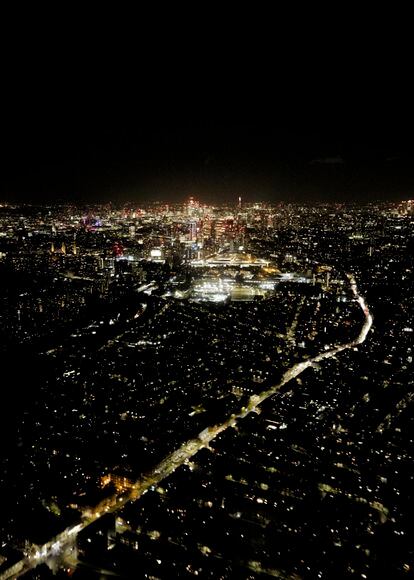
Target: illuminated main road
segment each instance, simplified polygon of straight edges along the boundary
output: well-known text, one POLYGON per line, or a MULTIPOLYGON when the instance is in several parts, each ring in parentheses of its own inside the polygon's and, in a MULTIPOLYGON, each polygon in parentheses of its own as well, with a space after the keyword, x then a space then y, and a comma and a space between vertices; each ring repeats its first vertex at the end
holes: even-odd
POLYGON ((106 514, 115 512, 122 508, 126 503, 138 500, 151 486, 156 485, 171 474, 179 467, 184 464, 201 449, 209 446, 210 442, 220 434, 250 413, 256 411, 258 406, 267 399, 278 392, 283 386, 317 363, 335 356, 344 350, 352 348, 364 342, 372 326, 373 318, 363 297, 359 295, 354 277, 348 274, 351 289, 357 302, 363 311, 365 319, 359 334, 356 339, 348 343, 333 347, 309 359, 294 365, 284 373, 280 382, 259 394, 250 396, 247 407, 243 407, 238 414, 233 414, 223 423, 206 428, 195 438, 184 443, 175 451, 166 457, 152 470, 143 476, 129 487, 127 491, 117 493, 106 499, 93 508, 83 512, 81 521, 77 524, 69 527, 42 546, 34 546, 29 550, 28 555, 0 575, 0 580, 6 580, 19 577, 42 563, 58 566, 71 556, 75 546, 77 535, 91 524, 106 514))

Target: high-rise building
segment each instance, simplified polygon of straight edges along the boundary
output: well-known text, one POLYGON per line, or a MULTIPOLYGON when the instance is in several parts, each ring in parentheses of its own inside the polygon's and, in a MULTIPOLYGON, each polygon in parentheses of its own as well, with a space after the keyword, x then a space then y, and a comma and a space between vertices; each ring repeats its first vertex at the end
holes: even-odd
POLYGON ((189 240, 194 242, 197 241, 197 221, 193 220, 192 220, 189 225, 189 240))

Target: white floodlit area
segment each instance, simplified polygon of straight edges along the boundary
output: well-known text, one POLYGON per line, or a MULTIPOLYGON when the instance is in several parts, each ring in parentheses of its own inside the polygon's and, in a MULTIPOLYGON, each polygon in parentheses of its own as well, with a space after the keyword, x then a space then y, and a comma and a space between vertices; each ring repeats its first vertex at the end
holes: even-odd
POLYGON ((230 253, 216 254, 203 259, 196 259, 191 261, 191 265, 197 267, 222 267, 229 266, 252 267, 261 267, 269 265, 269 261, 261 258, 258 258, 249 254, 243 253, 230 253))

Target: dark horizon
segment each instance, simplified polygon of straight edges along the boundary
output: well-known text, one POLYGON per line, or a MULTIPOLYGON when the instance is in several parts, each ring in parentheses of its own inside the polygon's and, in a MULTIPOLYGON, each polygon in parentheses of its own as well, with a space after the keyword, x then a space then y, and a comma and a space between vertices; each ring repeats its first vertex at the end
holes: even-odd
POLYGON ((0 198, 11 201, 92 200, 179 200, 191 195, 213 201, 230 200, 239 195, 252 199, 296 201, 406 199, 414 196, 414 147, 412 142, 413 114, 408 92, 382 70, 376 79, 357 69, 345 76, 340 66, 316 71, 303 65, 297 72, 292 62, 292 73, 278 76, 278 87, 265 86, 260 70, 240 83, 217 74, 211 77, 200 69, 195 80, 187 73, 159 71, 159 80, 143 77, 138 81, 119 83, 108 76, 104 82, 83 82, 81 77, 70 82, 62 71, 57 79, 46 71, 45 78, 24 76, 6 92, 6 102, 2 112, 0 198))
POLYGON ((351 127, 340 130, 333 136, 325 123, 317 132, 265 120, 248 124, 222 123, 166 126, 159 122, 145 126, 138 121, 90 127, 59 125, 54 127, 48 118, 43 126, 23 122, 18 132, 14 126, 3 139, 1 186, 1 198, 10 201, 51 201, 55 199, 116 201, 162 199, 175 202, 190 195, 212 201, 230 201, 239 195, 251 200, 284 201, 350 201, 407 199, 414 195, 414 152, 409 143, 407 125, 402 131, 400 125, 389 127, 381 136, 374 129, 368 134, 351 127))

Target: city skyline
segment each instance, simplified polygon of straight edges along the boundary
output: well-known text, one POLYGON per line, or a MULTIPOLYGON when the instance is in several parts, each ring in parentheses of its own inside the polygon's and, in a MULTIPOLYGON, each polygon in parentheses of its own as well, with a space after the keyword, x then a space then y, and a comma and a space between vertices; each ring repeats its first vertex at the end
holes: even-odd
POLYGON ((169 578, 173 577, 257 578, 264 575, 305 580, 357 577, 375 580, 382 574, 401 580, 414 568, 411 521, 413 468, 412 411, 414 201, 362 203, 271 203, 245 200, 241 195, 229 202, 210 204, 195 196, 173 203, 0 204, 0 360, 2 371, 0 513, 0 579, 104 576, 169 578))
POLYGON ((414 119, 410 35, 387 9, 387 23, 378 23, 373 9, 367 21, 345 4, 338 15, 325 8, 323 21, 312 4, 312 18, 296 5, 293 17, 235 6, 229 18, 206 3, 197 11, 176 3, 171 10, 158 4, 152 17, 142 5, 133 16, 94 8, 93 20, 65 5, 65 14, 20 6, 15 21, 6 15, 2 28, 0 150, 0 580, 98 579, 331 580, 406 580, 414 575, 414 119))

